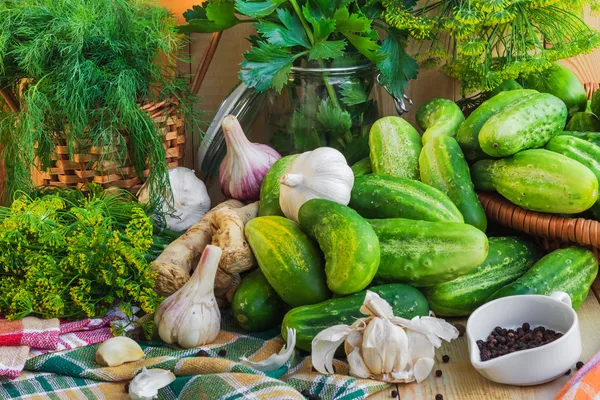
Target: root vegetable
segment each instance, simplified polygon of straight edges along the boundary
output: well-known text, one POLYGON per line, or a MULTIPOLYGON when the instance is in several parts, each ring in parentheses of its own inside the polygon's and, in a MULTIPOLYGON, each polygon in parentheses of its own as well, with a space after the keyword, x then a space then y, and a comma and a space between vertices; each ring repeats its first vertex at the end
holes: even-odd
POLYGON ((213 239, 212 244, 220 247, 223 251, 223 255, 219 267, 222 270, 228 273, 237 273, 246 271, 252 268, 255 262, 253 254, 249 246, 246 241, 244 233, 244 227, 247 222, 258 215, 258 202, 257 202, 236 210, 228 207, 220 209, 212 216, 213 220, 213 239))

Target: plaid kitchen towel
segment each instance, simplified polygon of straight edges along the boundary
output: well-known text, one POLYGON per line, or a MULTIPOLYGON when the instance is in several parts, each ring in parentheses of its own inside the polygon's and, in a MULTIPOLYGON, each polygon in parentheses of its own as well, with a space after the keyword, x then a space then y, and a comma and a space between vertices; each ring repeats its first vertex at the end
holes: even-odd
POLYGON ((223 312, 222 330, 214 343, 195 349, 180 349, 157 342, 141 343, 146 356, 143 360, 114 367, 100 367, 95 361, 96 345, 40 355, 27 361, 24 372, 17 380, 0 380, 0 398, 36 399, 128 399, 126 385, 143 368, 161 368, 173 371, 177 378, 173 383, 159 392, 159 399, 205 399, 209 400, 258 399, 304 399, 307 394, 317 395, 321 400, 339 400, 362 399, 371 394, 385 389, 390 386, 380 382, 349 377, 347 364, 339 360, 335 360, 336 375, 325 376, 313 371, 309 355, 296 350, 291 359, 279 370, 266 373, 251 368, 238 361, 243 355, 253 361, 260 361, 279 351, 284 344, 278 329, 251 334, 240 330, 235 326, 231 312, 223 312), (198 356, 199 350, 204 350, 209 356, 198 356))
POLYGON ((85 346, 102 342, 111 337, 110 322, 116 318, 110 316, 103 318, 88 319, 74 322, 60 321, 56 319, 44 320, 32 317, 26 317, 20 320, 10 321, 4 319, 0 320, 0 375, 13 379, 20 375, 28 359, 46 353, 85 346))
POLYGON ((600 352, 598 352, 572 377, 555 398, 555 400, 595 400, 600 399, 600 352))

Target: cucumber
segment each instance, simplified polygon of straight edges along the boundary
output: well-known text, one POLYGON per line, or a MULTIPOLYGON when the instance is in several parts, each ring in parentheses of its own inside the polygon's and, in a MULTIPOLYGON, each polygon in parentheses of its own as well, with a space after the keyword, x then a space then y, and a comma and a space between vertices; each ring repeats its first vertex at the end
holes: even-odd
POLYGON ((591 112, 600 117, 600 89, 597 89, 594 93, 591 100, 589 107, 591 112))
POLYGON ((594 114, 586 112, 578 112, 570 119, 565 128, 566 131, 587 132, 600 132, 600 121, 594 114))
POLYGON ((260 193, 259 216, 284 216, 279 204, 280 186, 280 179, 286 172, 288 168, 297 157, 299 155, 296 154, 292 155, 286 156, 276 161, 271 167, 265 176, 261 185, 260 193))
MULTIPOLYGON (((341 324, 350 325, 357 319, 366 316, 359 311, 365 299, 366 290, 349 296, 328 300, 318 304, 294 308, 285 315, 281 330, 283 338, 287 341, 287 328, 292 328, 296 330, 296 348, 310 352, 312 340, 321 331, 332 326, 341 324)), ((368 290, 376 293, 391 305, 395 316, 411 319, 417 316, 427 316, 429 312, 429 307, 425 298, 419 290, 407 285, 399 284, 389 284, 369 288, 368 290)))
POLYGON ((483 160, 476 163, 472 166, 471 171, 473 182, 478 190, 495 190, 514 204, 529 210, 560 214, 574 214, 582 212, 590 208, 598 198, 598 180, 592 172, 582 164, 563 155, 543 149, 534 149, 521 152, 509 158, 498 160, 483 160))
POLYGON ((451 317, 456 316, 468 316, 480 306, 484 304, 489 297, 498 290, 522 276, 542 255, 540 250, 531 242, 515 237, 494 237, 489 239, 489 248, 488 255, 484 262, 474 270, 453 280, 427 288, 424 292, 431 308, 437 316, 451 317))
POLYGON ((371 162, 369 157, 367 157, 363 159, 352 165, 351 168, 355 177, 366 175, 371 173, 372 171, 371 162))
POLYGON ((486 93, 486 95, 490 95, 490 97, 494 96, 502 92, 519 90, 523 89, 522 85, 519 84, 516 80, 512 79, 508 79, 504 81, 498 86, 491 91, 486 93))
POLYGON ((479 142, 479 134, 482 127, 492 116, 496 114, 506 106, 519 99, 527 97, 537 92, 533 90, 515 90, 511 91, 501 92, 484 102, 472 112, 470 116, 462 123, 457 132, 456 138, 467 160, 474 161, 490 158, 481 148, 479 142))
POLYGON ((555 291, 565 291, 571 298, 573 309, 579 308, 584 302, 590 287, 598 274, 598 262, 593 252, 583 248, 574 246, 557 250, 545 256, 540 260, 526 273, 514 282, 502 288, 490 296, 489 301, 503 297, 516 295, 531 294, 549 295, 555 291))
POLYGON ((582 132, 568 131, 564 131, 559 134, 559 136, 573 136, 585 140, 598 146, 600 146, 600 132, 582 132))
POLYGON ((565 126, 567 115, 567 109, 565 105, 559 98, 547 93, 535 93, 512 102, 487 120, 479 132, 479 144, 484 152, 493 157, 503 157, 512 155, 526 149, 543 147, 546 143, 560 132, 565 126))
POLYGON ((566 104, 569 114, 573 115, 578 112, 585 111, 587 104, 587 94, 583 85, 575 74, 567 68, 557 63, 542 72, 530 74, 524 78, 524 86, 529 89, 534 89, 540 92, 548 93, 557 97, 566 104))
POLYGON ((379 240, 370 225, 357 212, 346 206, 335 202, 323 199, 312 199, 303 204, 300 208, 298 216, 300 224, 309 234, 315 237, 321 249, 325 255, 325 271, 327 278, 327 285, 334 294, 344 295, 360 292, 370 284, 377 271, 380 260, 379 240))
POLYGON ((455 136, 458 129, 465 119, 463 114, 459 106, 451 100, 440 98, 436 98, 426 102, 417 110, 416 117, 417 123, 424 131, 422 139, 424 145, 431 139, 438 136, 455 136))
POLYGON ((247 331, 251 332, 264 331, 280 325, 285 314, 286 310, 285 304, 268 282, 263 273, 258 269, 245 277, 242 281, 240 286, 236 291, 233 297, 231 305, 234 317, 237 324, 247 331))
POLYGON ((378 280, 391 283, 408 283, 416 287, 425 287, 452 280, 473 270, 485 261, 488 251, 488 240, 485 234, 478 229, 466 224, 439 222, 418 221, 396 218, 398 219, 368 220, 379 238, 381 257, 380 265, 376 276, 378 280))
POLYGON ((419 175, 418 166, 418 158, 422 148, 420 135, 408 122, 399 117, 385 117, 376 121, 370 130, 369 137, 370 158, 373 173, 380 174, 385 174, 412 179, 418 179, 419 175))
POLYGON ((485 233, 487 226, 487 218, 476 193, 470 175, 469 167, 457 142, 454 138, 447 136, 433 137, 424 147, 419 158, 421 181, 445 193, 453 202, 464 217, 464 222, 474 226, 485 233))
POLYGON ((354 209, 362 216, 366 218, 402 218, 431 221, 464 222, 463 216, 451 200, 442 192, 421 182, 403 178, 374 174, 356 177, 352 191, 349 206, 354 209))
POLYGON ((245 232, 246 238, 255 256, 261 270, 269 283, 281 298, 288 304, 293 307, 321 302, 331 297, 331 292, 327 289, 324 267, 324 257, 316 243, 294 222, 285 218, 276 216, 254 218, 245 225, 245 232))

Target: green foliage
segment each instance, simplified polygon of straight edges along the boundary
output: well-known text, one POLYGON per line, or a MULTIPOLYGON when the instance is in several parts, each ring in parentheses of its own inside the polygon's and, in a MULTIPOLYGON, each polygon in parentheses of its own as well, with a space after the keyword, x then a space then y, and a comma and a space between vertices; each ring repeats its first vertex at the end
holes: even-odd
POLYGON ((145 211, 132 195, 124 191, 105 191, 97 185, 90 185, 88 194, 76 189, 60 189, 44 190, 30 196, 23 194, 17 197, 10 207, 0 207, 0 313, 11 319, 18 319, 29 315, 47 318, 76 318, 102 316, 120 299, 123 309, 131 310, 133 304, 138 305, 146 313, 153 313, 162 299, 154 292, 154 274, 149 263, 157 252, 171 240, 166 234, 154 235, 152 221, 145 211))
MULTIPOLYGON (((17 190, 32 190, 30 170, 37 156, 44 170, 50 165, 52 154, 58 144, 66 144, 71 153, 88 153, 92 146, 107 150, 100 162, 116 162, 122 164, 128 156, 128 148, 138 174, 142 174, 147 164, 151 167, 148 179, 151 193, 157 197, 168 196, 170 189, 160 126, 155 125, 149 115, 137 105, 175 99, 175 105, 183 115, 197 121, 193 111, 194 98, 185 80, 176 78, 176 54, 183 42, 168 11, 145 0, 5 0, 0 3, 0 87, 9 87, 18 99, 22 110, 18 115, 0 109, 0 140, 5 147, 4 156, 8 174, 7 185, 9 200, 17 190)), ((227 18, 226 3, 206 8, 208 18, 227 18)))
POLYGON ((419 5, 401 0, 386 0, 384 18, 387 23, 399 30, 408 32, 413 37, 422 41, 420 50, 416 57, 422 66, 434 67, 441 66, 443 73, 462 81, 462 92, 491 91, 506 80, 536 72, 541 72, 551 67, 553 61, 589 52, 600 45, 600 34, 587 26, 577 15, 585 3, 597 8, 598 1, 546 0, 445 0, 434 2, 425 2, 419 5))

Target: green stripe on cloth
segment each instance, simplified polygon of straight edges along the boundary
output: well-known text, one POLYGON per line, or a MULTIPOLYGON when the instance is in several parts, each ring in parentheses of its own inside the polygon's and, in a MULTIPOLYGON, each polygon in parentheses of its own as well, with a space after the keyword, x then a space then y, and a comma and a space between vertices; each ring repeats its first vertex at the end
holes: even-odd
POLYGON ((388 383, 359 379, 347 376, 348 365, 340 360, 335 360, 334 365, 338 374, 329 376, 321 375, 313 371, 310 359, 305 352, 295 351, 293 357, 279 370, 263 373, 239 362, 239 358, 244 356, 254 361, 259 361, 280 350, 284 343, 277 329, 255 334, 244 332, 236 327, 231 312, 223 312, 221 332, 213 344, 194 349, 180 349, 158 341, 141 343, 146 357, 142 360, 116 367, 102 367, 95 362, 95 355, 98 345, 42 355, 28 360, 25 367, 26 373, 16 381, 0 380, 0 398, 30 398, 34 395, 50 399, 64 398, 115 399, 126 399, 125 384, 144 368, 161 368, 173 371, 177 377, 173 383, 159 392, 159 399, 169 400, 178 399, 219 399, 226 400, 249 399, 304 399, 300 392, 313 394, 324 400, 343 400, 360 399, 389 387, 388 383), (200 349, 207 351, 211 357, 196 357, 200 349), (226 354, 222 357, 216 356, 223 350, 226 354))

